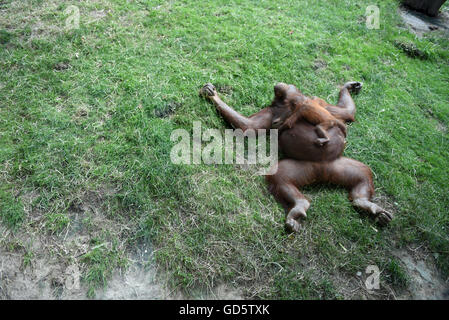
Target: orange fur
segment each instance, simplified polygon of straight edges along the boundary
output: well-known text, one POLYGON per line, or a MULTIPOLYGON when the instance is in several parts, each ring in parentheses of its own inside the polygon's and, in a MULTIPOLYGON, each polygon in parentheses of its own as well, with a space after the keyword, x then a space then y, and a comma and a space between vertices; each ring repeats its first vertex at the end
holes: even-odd
POLYGON ((290 129, 296 124, 298 120, 303 119, 316 126, 316 132, 318 136, 317 142, 321 145, 329 141, 329 137, 326 130, 338 125, 346 137, 346 126, 322 106, 324 100, 320 101, 316 100, 308 99, 304 101, 298 100, 294 101, 294 108, 292 113, 284 122, 279 130, 290 129))

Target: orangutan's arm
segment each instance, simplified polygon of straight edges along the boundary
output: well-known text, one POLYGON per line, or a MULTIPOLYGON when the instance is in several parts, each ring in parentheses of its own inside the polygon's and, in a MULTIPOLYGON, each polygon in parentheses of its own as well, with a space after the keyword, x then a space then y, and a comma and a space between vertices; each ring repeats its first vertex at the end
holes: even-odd
POLYGON ((255 130, 262 129, 270 129, 271 127, 273 114, 268 107, 263 109, 249 117, 245 117, 226 104, 219 96, 215 88, 212 84, 208 83, 200 90, 200 95, 210 100, 215 106, 220 113, 223 118, 234 128, 240 129, 244 131, 251 129, 255 130))

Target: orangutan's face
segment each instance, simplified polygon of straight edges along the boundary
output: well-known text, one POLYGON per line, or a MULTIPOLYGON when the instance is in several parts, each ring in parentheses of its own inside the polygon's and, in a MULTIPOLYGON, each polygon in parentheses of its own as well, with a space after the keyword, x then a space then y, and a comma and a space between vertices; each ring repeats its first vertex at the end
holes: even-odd
POLYGON ((301 102, 304 98, 303 94, 293 85, 289 85, 284 83, 279 83, 274 86, 275 97, 270 107, 273 115, 272 122, 272 128, 279 128, 284 122, 293 112, 295 107, 295 103, 301 100, 301 102))
POLYGON ((289 103, 284 103, 286 104, 275 104, 270 107, 273 115, 272 121, 272 125, 271 127, 275 129, 280 127, 284 122, 292 113, 293 112, 292 108, 289 103))

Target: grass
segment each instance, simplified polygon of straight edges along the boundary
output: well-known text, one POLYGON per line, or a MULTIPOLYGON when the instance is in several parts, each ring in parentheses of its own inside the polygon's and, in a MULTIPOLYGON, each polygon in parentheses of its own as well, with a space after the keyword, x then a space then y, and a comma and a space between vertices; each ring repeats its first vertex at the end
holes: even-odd
POLYGON ((12 229, 17 229, 23 221, 25 214, 22 206, 21 205, 20 199, 15 199, 12 194, 7 190, 3 190, 6 188, 2 188, 0 191, 0 216, 3 224, 12 229))
POLYGON ((89 267, 83 277, 83 279, 89 287, 87 294, 87 296, 92 298, 95 297, 95 289, 101 285, 104 287, 107 285, 107 279, 112 276, 112 272, 117 268, 126 268, 127 262, 123 257, 123 253, 117 248, 117 244, 113 243, 108 247, 106 242, 102 242, 99 238, 93 238, 90 243, 95 246, 91 250, 81 257, 81 261, 89 267))
POLYGON ((438 255, 437 264, 444 277, 449 277, 449 177, 447 173, 449 153, 449 90, 449 42, 441 30, 417 38, 401 24, 395 1, 380 1, 380 30, 366 28, 364 14, 370 1, 194 1, 101 1, 76 3, 80 10, 80 29, 65 30, 65 10, 71 1, 2 1, 0 5, 0 205, 2 222, 14 232, 8 236, 20 238, 26 230, 34 230, 41 236, 70 233, 89 235, 89 253, 78 258, 90 296, 106 284, 114 269, 126 267, 125 256, 141 241, 153 243, 156 261, 170 281, 170 286, 189 295, 199 288, 210 290, 222 282, 242 289, 246 298, 300 299, 343 299, 341 278, 349 278, 373 263, 382 269, 381 279, 399 291, 408 281, 391 251, 420 243, 438 255), (211 105, 197 96, 198 88, 207 81, 215 84, 229 104, 248 116, 271 102, 273 85, 279 81, 296 84, 304 93, 336 102, 338 85, 350 80, 365 82, 361 94, 355 98, 358 121, 350 126, 345 155, 367 163, 374 172, 377 200, 394 210, 396 217, 389 227, 379 230, 351 207, 344 189, 315 185, 304 190, 312 200, 305 231, 293 238, 283 231, 284 213, 267 191, 263 179, 235 165, 175 165, 170 162, 171 132, 179 127, 192 131, 192 121, 201 120, 203 127, 223 129, 227 126, 211 105), (116 243, 98 249, 99 242, 116 243))

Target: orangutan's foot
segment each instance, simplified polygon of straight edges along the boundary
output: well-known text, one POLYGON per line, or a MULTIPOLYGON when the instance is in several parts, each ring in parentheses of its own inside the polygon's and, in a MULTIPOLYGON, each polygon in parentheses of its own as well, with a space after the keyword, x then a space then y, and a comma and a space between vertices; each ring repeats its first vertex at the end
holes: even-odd
POLYGON ((372 217, 374 218, 375 222, 382 226, 384 226, 388 224, 393 218, 393 214, 382 208, 376 204, 372 202, 367 199, 357 199, 353 200, 353 205, 371 214, 372 217))
POLYGON ((343 86, 343 88, 347 88, 351 93, 358 94, 361 89, 363 85, 363 83, 354 81, 352 81, 345 83, 343 86))
POLYGON ((201 89, 200 88, 199 95, 206 98, 214 96, 218 95, 216 89, 214 85, 210 83, 206 83, 201 89))
POLYGON ((375 218, 375 222, 382 226, 384 226, 388 224, 392 221, 393 217, 393 214, 387 211, 382 209, 382 211, 377 212, 377 216, 375 218))
POLYGON ((302 229, 302 225, 297 221, 293 219, 287 219, 285 225, 286 231, 289 233, 298 233, 302 229))
POLYGON ((309 201, 305 199, 302 199, 297 202, 296 206, 291 209, 287 215, 286 220, 285 226, 287 231, 291 233, 300 231, 302 227, 301 221, 307 218, 306 211, 310 205, 309 201))

